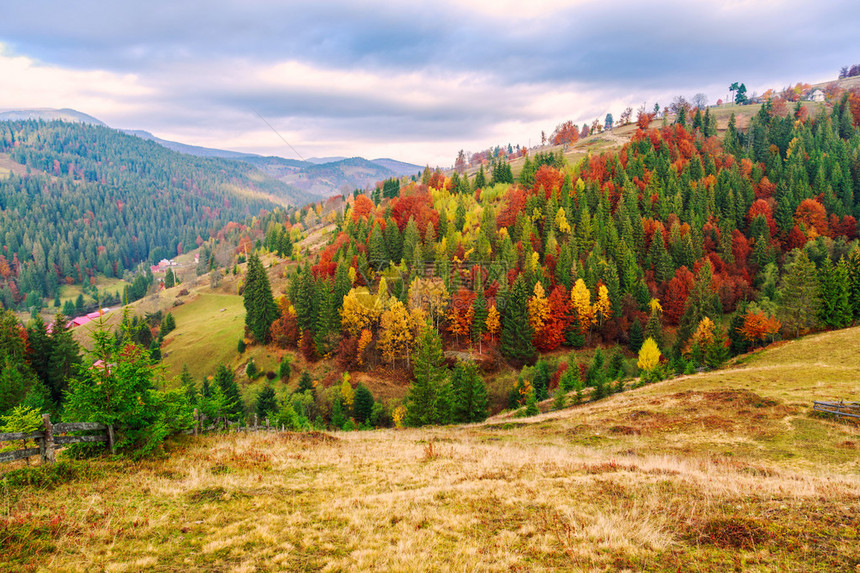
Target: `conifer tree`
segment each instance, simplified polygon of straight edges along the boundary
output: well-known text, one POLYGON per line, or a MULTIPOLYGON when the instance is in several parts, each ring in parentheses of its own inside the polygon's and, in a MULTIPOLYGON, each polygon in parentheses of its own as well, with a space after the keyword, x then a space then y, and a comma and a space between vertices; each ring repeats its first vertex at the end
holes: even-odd
POLYGON ((419 426, 440 423, 440 400, 446 375, 443 360, 441 339, 435 329, 428 324, 419 336, 414 358, 413 381, 406 398, 406 424, 412 426, 419 426))
POLYGON ((249 257, 245 281, 245 287, 243 295, 244 306, 246 311, 245 324, 258 342, 265 343, 270 326, 278 317, 277 305, 274 301, 266 271, 256 253, 252 253, 249 257))
POLYGON ((633 323, 629 332, 629 337, 628 348, 633 352, 639 353, 638 352, 644 340, 643 329, 638 317, 633 323))
POLYGON ((548 364, 546 360, 540 359, 536 364, 534 368, 534 374, 532 380, 532 385, 537 399, 539 402, 548 398, 548 387, 550 383, 551 377, 548 364))
POLYGON ((224 414, 234 419, 242 413, 244 408, 238 386, 235 380, 234 373, 224 365, 220 364, 216 372, 214 380, 225 400, 224 407, 224 414))
POLYGON ((452 421, 456 423, 470 423, 483 421, 487 414, 487 399, 486 388, 480 376, 474 363, 459 362, 452 373, 450 385, 453 396, 452 415, 452 421))
POLYGON ((421 237, 416 223, 413 217, 410 217, 404 230, 403 234, 402 251, 402 255, 407 264, 413 264, 416 246, 420 246, 421 242, 421 237))
POLYGON ((72 333, 66 326, 66 319, 62 314, 58 314, 55 319, 53 330, 50 336, 51 340, 51 351, 49 361, 47 386, 50 390, 52 399, 58 405, 62 399, 64 394, 68 387, 70 378, 75 374, 77 368, 81 363, 80 348, 72 333))
POLYGON ((389 259, 385 242, 380 226, 377 223, 372 230, 368 247, 368 261, 374 270, 386 269, 389 259))
POLYGON ((390 260, 397 264, 401 261, 403 244, 401 234, 397 226, 391 217, 386 218, 386 225, 384 235, 386 249, 389 260, 390 260))
POLYGON ((486 185, 486 176, 484 172, 483 165, 481 165, 478 172, 475 177, 474 184, 475 189, 483 189, 486 185))
POLYGON ((481 350, 481 342, 487 329, 487 322, 488 314, 487 301, 484 295, 484 289, 480 277, 478 281, 477 295, 473 303, 473 308, 474 312, 471 332, 473 340, 478 342, 479 346, 479 353, 481 350))
POLYGON ((694 285, 687 298, 684 312, 679 323, 678 334, 675 345, 676 355, 680 354, 680 350, 692 335, 701 320, 706 317, 720 315, 719 300, 712 287, 712 268, 709 261, 705 263, 696 274, 694 285))
POLYGON ((255 406, 255 410, 260 421, 278 411, 278 406, 275 391, 268 382, 258 395, 255 406))
POLYGON ((303 371, 300 377, 297 392, 302 393, 309 391, 314 392, 315 390, 313 380, 309 372, 307 371, 303 371))
POLYGON ((819 297, 821 301, 819 316, 822 322, 827 326, 833 328, 842 328, 851 323, 851 313, 848 289, 848 269, 844 261, 835 266, 829 256, 825 257, 818 272, 819 292, 819 297))
POLYGON ((860 248, 854 248, 850 253, 847 260, 848 271, 849 295, 849 301, 854 321, 860 320, 860 248))
POLYGON ((810 261, 805 250, 798 249, 792 262, 785 267, 781 280, 778 294, 780 319, 787 328, 794 330, 795 336, 799 336, 801 330, 811 328, 817 324, 819 309, 822 307, 818 279, 814 263, 810 261))
POLYGON ((502 317, 501 352, 505 357, 518 363, 524 363, 533 360, 536 352, 532 342, 533 332, 529 322, 528 304, 529 290, 524 277, 520 274, 515 281, 513 286, 506 299, 502 317))
MULTIPOLYGON (((49 388, 51 388, 50 377, 50 359, 53 347, 53 341, 47 332, 47 328, 43 320, 37 316, 30 324, 27 329, 27 346, 28 354, 27 358, 33 371, 40 380, 49 388)), ((52 389, 51 398, 57 405, 63 396, 54 394, 52 389)), ((65 318, 60 316, 61 319, 65 322, 65 318)))
POLYGON ((357 422, 362 423, 370 420, 375 401, 371 392, 364 384, 359 383, 356 388, 354 394, 354 415, 357 422))

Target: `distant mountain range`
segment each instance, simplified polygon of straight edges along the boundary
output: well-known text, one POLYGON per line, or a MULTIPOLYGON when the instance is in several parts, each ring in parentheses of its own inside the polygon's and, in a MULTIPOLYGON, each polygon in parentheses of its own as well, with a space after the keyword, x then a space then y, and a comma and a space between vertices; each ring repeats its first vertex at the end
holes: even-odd
POLYGON ((36 108, 38 109, 20 110, 15 110, 4 112, 0 112, 0 121, 8 121, 37 120, 51 121, 58 120, 69 122, 90 124, 107 127, 107 125, 99 120, 87 114, 71 109, 66 108, 62 109, 36 108))
MULTIPOLYGON (((118 130, 154 142, 174 151, 200 157, 228 159, 242 161, 253 165, 262 171, 307 194, 323 196, 352 192, 356 188, 363 189, 387 178, 417 175, 423 170, 422 166, 385 158, 369 160, 359 157, 334 157, 312 158, 304 161, 273 156, 266 156, 192 145, 162 139, 144 130, 118 130)), ((32 109, 0 112, 0 121, 38 119, 49 121, 57 120, 98 125, 108 127, 105 123, 87 114, 70 109, 32 109)))

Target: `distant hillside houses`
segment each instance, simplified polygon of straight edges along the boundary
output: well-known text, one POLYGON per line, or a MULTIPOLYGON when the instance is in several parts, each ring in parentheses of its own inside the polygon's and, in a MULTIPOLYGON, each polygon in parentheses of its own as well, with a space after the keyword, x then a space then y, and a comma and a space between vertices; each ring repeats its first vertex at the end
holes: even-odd
POLYGON ((823 91, 819 89, 815 89, 807 94, 807 100, 814 102, 825 102, 825 95, 823 91))
POLYGON ((163 259, 157 263, 159 264, 149 266, 152 274, 166 272, 167 269, 174 266, 177 266, 177 263, 173 260, 163 259))
MULTIPOLYGON (((112 311, 112 309, 106 307, 79 317, 74 318, 66 323, 66 328, 75 328, 91 322, 112 311)), ((48 324, 48 332, 52 332, 54 323, 48 324)))

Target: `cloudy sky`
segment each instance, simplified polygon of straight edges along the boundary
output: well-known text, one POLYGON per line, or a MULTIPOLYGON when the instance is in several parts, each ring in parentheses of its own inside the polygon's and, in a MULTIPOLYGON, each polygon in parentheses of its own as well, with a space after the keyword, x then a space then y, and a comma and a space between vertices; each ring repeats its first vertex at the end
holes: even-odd
POLYGON ((144 129, 161 137, 186 143, 295 158, 295 153, 256 115, 261 114, 304 157, 337 155, 393 158, 420 164, 450 165, 461 147, 474 152, 498 143, 533 144, 563 120, 588 121, 646 102, 668 104, 673 96, 705 92, 712 102, 726 96, 730 82, 744 81, 752 93, 803 81, 814 83, 835 78, 841 66, 860 63, 860 4, 855 0, 653 0, 648 2, 601 0, 390 1, 150 0, 144 3, 98 0, 25 0, 6 4, 0 24, 0 110, 67 106, 92 115, 114 127, 144 129))

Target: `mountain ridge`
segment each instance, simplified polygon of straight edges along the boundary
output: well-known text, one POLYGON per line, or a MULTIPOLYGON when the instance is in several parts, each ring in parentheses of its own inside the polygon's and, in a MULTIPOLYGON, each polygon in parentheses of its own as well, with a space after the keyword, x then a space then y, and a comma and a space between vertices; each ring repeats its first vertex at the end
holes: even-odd
POLYGON ((33 108, 21 110, 11 110, 0 113, 0 121, 9 121, 34 119, 48 121, 56 120, 97 125, 154 142, 173 151, 199 157, 237 160, 252 164, 269 175, 281 179, 284 183, 316 196, 325 197, 340 193, 347 193, 357 188, 364 189, 382 180, 394 177, 412 176, 420 172, 424 167, 389 158, 367 159, 360 157, 347 157, 341 156, 317 157, 301 160, 234 151, 195 145, 163 139, 146 130, 114 128, 88 114, 72 109, 33 108))

